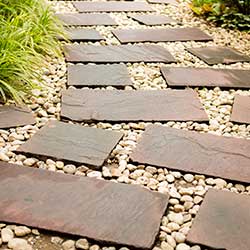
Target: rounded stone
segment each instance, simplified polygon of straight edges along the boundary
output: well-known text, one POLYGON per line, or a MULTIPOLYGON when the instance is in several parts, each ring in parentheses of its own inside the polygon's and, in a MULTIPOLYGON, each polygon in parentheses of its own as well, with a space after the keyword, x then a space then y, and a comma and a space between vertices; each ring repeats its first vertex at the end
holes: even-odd
POLYGON ((30 246, 29 246, 27 241, 24 239, 14 238, 10 240, 9 240, 8 244, 8 248, 19 250, 17 249, 26 250, 30 249, 30 246))
POLYGON ((177 223, 175 224, 182 225, 184 222, 184 218, 182 214, 180 213, 171 213, 168 215, 168 219, 172 222, 177 223))
POLYGON ((195 177, 191 174, 185 174, 183 178, 184 178, 185 181, 189 183, 193 182, 194 178, 195 177))
POLYGON ((164 250, 174 250, 174 249, 171 245, 164 241, 162 241, 161 244, 161 249, 164 250))
POLYGON ((9 228, 3 228, 1 231, 1 238, 3 243, 7 243, 12 239, 14 238, 14 234, 12 230, 9 228))
POLYGON ((76 171, 76 167, 74 165, 70 164, 69 165, 65 165, 63 168, 63 171, 66 173, 70 174, 74 174, 76 171))
POLYGON ((75 246, 75 241, 71 240, 68 240, 64 242, 63 241, 62 246, 63 250, 75 250, 76 249, 75 246))
POLYGON ((184 243, 181 243, 177 245, 176 250, 190 250, 190 246, 188 246, 188 245, 184 243))
POLYGON ((85 249, 85 250, 89 249, 89 244, 87 240, 85 239, 80 239, 76 241, 76 248, 81 249, 85 249))
POLYGON ((31 229, 25 226, 16 226, 14 230, 15 235, 19 237, 26 236, 26 235, 31 233, 31 229))

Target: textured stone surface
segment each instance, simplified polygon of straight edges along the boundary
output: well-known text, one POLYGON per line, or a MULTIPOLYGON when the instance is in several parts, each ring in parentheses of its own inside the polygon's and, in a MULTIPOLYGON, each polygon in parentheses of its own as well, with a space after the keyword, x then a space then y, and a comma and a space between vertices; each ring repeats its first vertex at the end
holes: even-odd
POLYGON ((79 45, 76 44, 72 45, 65 45, 65 52, 66 60, 70 62, 85 62, 104 63, 108 62, 112 63, 117 62, 117 63, 124 62, 164 62, 166 63, 175 62, 174 57, 164 48, 160 46, 154 45, 109 45, 105 46, 85 45, 79 45))
POLYGON ((175 0, 148 0, 146 1, 152 4, 172 4, 176 5, 179 3, 175 0))
POLYGON ((147 25, 162 25, 167 24, 176 23, 176 21, 170 17, 164 15, 154 14, 130 14, 127 16, 139 22, 140 23, 147 25))
POLYGON ((83 86, 122 86, 133 85, 128 72, 126 65, 122 64, 115 64, 111 65, 68 65, 68 85, 83 86))
POLYGON ((10 106, 4 105, 5 106, 0 106, 0 128, 10 128, 14 127, 27 125, 34 124, 35 122, 35 120, 31 112, 27 108, 23 107, 10 106))
POLYGON ((208 118, 200 102, 196 93, 192 90, 163 90, 145 91, 141 90, 133 91, 114 90, 110 91, 100 90, 68 90, 63 92, 61 116, 77 121, 127 121, 167 121, 172 120, 187 121, 191 120, 202 121, 207 121, 208 118))
POLYGON ((227 47, 208 46, 210 47, 194 48, 187 48, 187 52, 188 51, 207 63, 207 64, 211 65, 218 64, 229 64, 239 62, 244 62, 244 61, 248 62, 250 61, 250 57, 247 56, 231 48, 227 47))
POLYGON ((137 2, 131 1, 133 2, 119 1, 112 1, 104 2, 96 1, 98 2, 83 1, 79 1, 77 2, 73 2, 73 4, 79 12, 124 12, 137 11, 141 12, 146 11, 154 11, 150 6, 148 3, 141 2, 137 2))
POLYGON ((117 38, 121 43, 140 42, 155 42, 186 41, 192 40, 195 41, 207 41, 212 40, 212 38, 198 28, 170 28, 154 29, 119 29, 112 31, 112 32, 117 38))
POLYGON ((201 68, 181 67, 161 67, 161 71, 166 81, 169 86, 199 86, 216 87, 214 86, 233 88, 250 88, 250 70, 226 69, 201 68))
POLYGON ((232 112, 230 120, 234 122, 245 123, 250 124, 250 96, 244 96, 236 95, 234 101, 232 112))
POLYGON ((63 22, 66 26, 74 25, 75 26, 82 26, 101 25, 117 25, 117 23, 107 14, 103 13, 65 13, 63 14, 57 14, 57 15, 63 22))
POLYGON ((115 244, 116 243, 133 247, 148 249, 152 247, 159 230, 161 219, 166 209, 168 201, 168 196, 163 194, 157 193, 135 185, 118 184, 110 181, 99 180, 94 178, 67 175, 34 168, 28 168, 4 163, 0 163, 0 201, 0 221, 12 223, 23 224, 32 227, 77 235, 96 240, 115 244))
POLYGON ((74 28, 73 28, 71 28, 66 30, 68 36, 67 38, 72 41, 97 41, 104 40, 104 37, 100 35, 100 34, 97 30, 93 29, 74 28))
POLYGON ((56 121, 50 121, 46 126, 41 129, 30 139, 24 144, 19 147, 16 151, 32 154, 51 157, 58 159, 66 160, 80 163, 84 163, 96 167, 100 167, 109 155, 112 150, 122 137, 122 133, 93 128, 83 127, 79 125, 74 125, 56 121))
POLYGON ((195 219, 187 237, 187 240, 193 243, 201 244, 214 249, 239 250, 249 250, 250 242, 249 234, 250 230, 250 217, 249 215, 250 199, 249 195, 238 194, 227 191, 225 191, 210 189, 207 193, 195 219))
POLYGON ((250 162, 250 140, 218 136, 209 134, 205 134, 160 126, 152 125, 147 128, 137 146, 131 157, 132 160, 139 163, 153 165, 160 167, 167 167, 167 168, 219 177, 232 180, 249 183, 250 181, 250 170, 249 166, 250 162))

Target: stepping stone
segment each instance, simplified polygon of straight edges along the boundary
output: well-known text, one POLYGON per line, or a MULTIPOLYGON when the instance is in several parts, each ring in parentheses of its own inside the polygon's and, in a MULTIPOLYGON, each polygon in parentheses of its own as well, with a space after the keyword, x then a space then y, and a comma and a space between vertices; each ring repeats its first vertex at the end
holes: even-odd
POLYGON ((169 86, 192 86, 196 87, 200 86, 213 87, 219 86, 217 87, 234 88, 250 88, 250 70, 226 69, 203 68, 181 67, 161 67, 161 72, 166 81, 169 86))
POLYGON ((89 29, 75 28, 71 28, 66 30, 68 37, 69 40, 74 41, 99 41, 104 40, 104 37, 100 35, 100 33, 94 29, 89 29))
POLYGON ((147 164, 182 171, 223 178, 236 181, 250 183, 250 140, 219 136, 208 134, 204 134, 161 126, 151 125, 153 126, 148 126, 131 157, 132 160, 141 164, 147 164))
POLYGON ((250 57, 247 56, 233 49, 228 47, 223 47, 211 46, 209 47, 195 48, 191 48, 185 49, 188 51, 207 63, 207 64, 211 65, 218 64, 230 64, 238 62, 250 62, 250 57))
POLYGON ((122 137, 122 133, 93 128, 86 127, 55 121, 50 121, 46 126, 41 129, 25 143, 20 146, 17 150, 19 152, 30 154, 43 156, 85 164, 96 167, 101 167, 113 149, 122 137))
POLYGON ((179 3, 175 0, 147 0, 148 3, 155 4, 172 4, 176 5, 179 3))
POLYGON ((231 116, 230 121, 241 123, 243 123, 250 124, 250 96, 244 96, 236 95, 234 101, 232 112, 231 116))
POLYGON ((164 15, 154 14, 130 14, 127 16, 139 22, 140 23, 147 25, 157 25, 172 24, 176 24, 177 22, 173 19, 170 17, 164 15))
POLYGON ((57 15, 62 22, 67 26, 72 26, 70 25, 79 26, 83 26, 102 25, 106 26, 111 25, 117 25, 117 24, 108 14, 92 13, 67 13, 63 14, 57 14, 57 15))
POLYGON ((134 11, 134 12, 138 11, 139 12, 150 11, 154 11, 150 6, 148 3, 140 2, 131 2, 119 1, 100 2, 80 1, 76 1, 78 2, 73 2, 73 4, 78 11, 81 12, 130 12, 134 11))
POLYGON ((120 87, 124 86, 133 85, 128 72, 126 65, 122 64, 114 64, 112 65, 68 65, 68 85, 81 86, 115 86, 120 87))
POLYGON ((249 195, 233 193, 233 192, 211 189, 209 189, 200 208, 186 239, 192 243, 203 245, 212 249, 241 250, 249 250, 250 242, 249 234, 250 230, 250 217, 249 215, 250 199, 249 195))
POLYGON ((35 124, 36 121, 31 112, 28 108, 24 107, 18 107, 11 105, 12 106, 2 105, 4 106, 0 106, 0 128, 12 128, 27 125, 35 124))
POLYGON ((187 41, 209 41, 213 40, 212 38, 198 28, 162 28, 160 29, 124 29, 116 30, 112 31, 112 32, 121 43, 147 42, 164 42, 187 41))
POLYGON ((162 217, 167 207, 169 196, 158 192, 149 191, 145 188, 135 185, 120 184, 110 181, 100 180, 93 178, 63 174, 35 168, 29 168, 0 162, 0 183, 1 187, 0 192, 0 221, 8 223, 20 224, 41 229, 51 230, 51 231, 76 235, 101 242, 112 244, 126 245, 126 246, 144 249, 151 249, 158 233, 162 217))
POLYGON ((113 122, 136 121, 168 121, 172 120, 183 121, 208 121, 208 117, 203 108, 195 91, 191 90, 156 90, 152 91, 136 90, 138 91, 130 90, 91 90, 87 89, 75 90, 70 89, 63 92, 62 101, 62 109, 61 113, 62 117, 68 118, 75 121, 104 121, 113 122))
POLYGON ((172 55, 164 48, 160 46, 154 45, 109 45, 105 46, 85 45, 79 45, 76 44, 72 45, 65 45, 65 53, 66 61, 70 62, 97 63, 109 63, 132 62, 158 62, 171 63, 176 61, 172 55))

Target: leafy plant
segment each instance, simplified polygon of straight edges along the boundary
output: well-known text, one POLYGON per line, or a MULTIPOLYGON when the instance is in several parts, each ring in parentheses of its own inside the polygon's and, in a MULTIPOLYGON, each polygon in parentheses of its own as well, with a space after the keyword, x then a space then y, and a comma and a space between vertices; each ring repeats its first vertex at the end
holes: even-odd
POLYGON ((57 19, 49 6, 47 6, 43 0, 0 0, 0 98, 4 101, 10 98, 20 103, 24 100, 27 94, 30 94, 32 89, 37 87, 33 82, 34 79, 39 79, 41 73, 38 69, 45 65, 45 56, 60 56, 61 54, 60 45, 57 39, 58 35, 65 37, 62 25, 57 19))

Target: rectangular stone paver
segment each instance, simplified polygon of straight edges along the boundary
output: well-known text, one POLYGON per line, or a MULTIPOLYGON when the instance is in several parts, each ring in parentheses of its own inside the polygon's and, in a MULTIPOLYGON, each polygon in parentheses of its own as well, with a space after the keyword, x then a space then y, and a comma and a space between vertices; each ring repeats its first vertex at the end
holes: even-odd
POLYGON ((124 245, 144 249, 151 249, 159 230, 161 219, 166 209, 168 201, 168 195, 150 191, 144 188, 135 185, 119 184, 109 181, 99 180, 95 178, 62 174, 35 168, 29 168, 0 162, 0 221, 10 223, 27 225, 27 226, 80 236, 102 242, 124 245))
POLYGON ((213 87, 219 86, 217 87, 238 88, 250 88, 250 70, 226 69, 203 68, 181 67, 161 67, 161 71, 166 81, 169 86, 192 86, 196 87, 200 86, 213 87))
POLYGON ((168 28, 154 29, 150 28, 152 29, 125 29, 115 30, 111 32, 117 37, 117 38, 121 43, 146 42, 163 42, 186 41, 208 41, 213 40, 212 38, 198 28, 168 28))
POLYGON ((145 164, 154 165, 160 167, 164 167, 181 171, 196 173, 248 183, 250 182, 250 140, 219 136, 208 134, 203 134, 196 132, 188 131, 160 126, 153 125, 146 128, 146 130, 143 135, 131 157, 132 160, 141 164, 145 164))
POLYGON ((134 121, 168 121, 172 120, 185 121, 207 121, 208 118, 200 102, 196 93, 192 90, 161 90, 157 91, 129 90, 93 90, 84 89, 80 90, 68 90, 63 92, 62 101, 62 107, 61 116, 77 121, 107 121, 111 122, 134 121))
POLYGON ((72 29, 67 29, 66 32, 68 36, 67 38, 72 41, 99 41, 104 40, 104 37, 100 35, 100 33, 94 29, 90 29, 76 28, 70 28, 72 29))
POLYGON ((16 151, 30 154, 43 156, 85 164, 97 167, 101 167, 105 160, 106 160, 113 149, 122 137, 122 133, 87 127, 83 127, 79 125, 75 125, 56 121, 52 121, 48 123, 26 142, 17 149, 16 151))
POLYGON ((172 24, 170 23, 176 24, 176 21, 170 17, 164 15, 154 14, 130 14, 127 16, 139 22, 140 23, 147 25, 157 25, 172 24))
POLYGON ((112 65, 68 65, 68 85, 81 86, 113 86, 120 87, 124 86, 133 85, 128 72, 126 65, 122 64, 114 64, 112 65))
POLYGON ((176 5, 179 3, 175 0, 147 0, 148 3, 155 4, 172 4, 176 5))
POLYGON ((20 126, 29 125, 33 124, 36 122, 30 110, 24 107, 20 107, 3 105, 4 106, 0 106, 0 128, 12 128, 20 126))
POLYGON ((250 96, 244 96, 236 95, 234 101, 232 112, 230 120, 234 122, 245 123, 250 124, 250 96))
POLYGON ((110 25, 117 25, 117 24, 108 14, 102 13, 65 13, 63 14, 57 14, 57 15, 62 21, 66 26, 84 26, 103 25, 107 26, 110 25))
POLYGON ((250 217, 249 215, 250 199, 249 195, 233 193, 233 192, 211 189, 207 193, 190 230, 187 237, 187 241, 197 244, 201 244, 211 248, 212 249, 241 250, 249 250, 250 242, 249 231, 250 233, 250 217))
POLYGON ((164 48, 160 46, 154 45, 109 45, 105 46, 85 45, 79 45, 76 44, 72 45, 66 45, 64 49, 65 51, 66 61, 70 62, 99 63, 109 63, 132 62, 161 62, 168 63, 175 62, 174 57, 164 48))
POLYGON ((248 62, 250 61, 250 57, 247 56, 233 49, 228 47, 210 46, 209 47, 195 48, 187 48, 187 52, 188 51, 207 63, 207 64, 211 65, 218 64, 229 64, 239 62, 248 62))
POLYGON ((154 11, 150 6, 148 3, 140 2, 134 2, 128 1, 130 2, 122 1, 118 1, 100 2, 80 1, 76 1, 78 2, 73 2, 73 4, 78 11, 81 12, 124 12, 137 11, 141 12, 146 11, 154 11))

